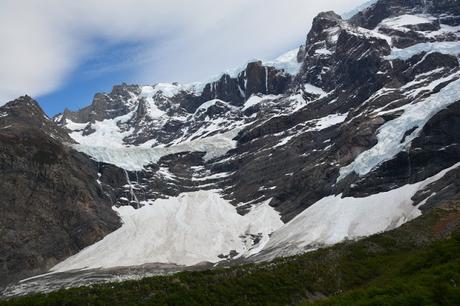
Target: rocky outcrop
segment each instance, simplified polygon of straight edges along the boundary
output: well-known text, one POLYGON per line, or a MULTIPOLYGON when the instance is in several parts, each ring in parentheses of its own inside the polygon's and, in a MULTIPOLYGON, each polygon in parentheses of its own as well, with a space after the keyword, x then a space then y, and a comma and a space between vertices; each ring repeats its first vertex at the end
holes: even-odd
MULTIPOLYGON (((458 15, 460 15, 460 4, 454 0, 379 0, 368 8, 352 17, 350 21, 355 24, 368 29, 374 29, 383 19, 391 17, 398 16, 405 14, 442 14, 441 20, 449 24, 454 25, 458 23, 458 15)), ((419 30, 435 30, 432 28, 422 28, 419 30)))
POLYGON ((383 20, 390 17, 402 15, 406 13, 423 13, 427 11, 431 5, 430 1, 420 0, 380 0, 375 3, 365 10, 357 14, 351 18, 351 22, 365 28, 369 29, 373 29, 383 20))
MULTIPOLYGON (((457 32, 445 26, 454 24, 457 6, 453 1, 381 0, 346 21, 334 12, 324 12, 315 17, 305 42, 300 48, 296 59, 303 66, 295 76, 260 61, 251 62, 237 73, 225 73, 216 80, 204 84, 200 90, 177 84, 172 84, 175 93, 169 96, 157 92, 150 100, 140 97, 137 102, 132 97, 139 95, 135 88, 123 87, 131 93, 124 103, 129 107, 122 114, 134 113, 128 121, 116 123, 121 131, 130 134, 122 140, 128 145, 141 145, 155 139, 154 145, 172 146, 229 132, 241 126, 246 126, 236 135, 237 147, 216 160, 197 159, 193 165, 178 155, 170 160, 183 166, 202 167, 209 173, 232 173, 228 178, 214 182, 235 203, 248 203, 237 208, 244 214, 255 204, 270 199, 285 221, 289 221, 300 212, 325 196, 339 193, 359 195, 370 194, 424 179, 446 165, 441 163, 422 176, 411 173, 409 178, 399 179, 381 169, 396 168, 403 172, 401 153, 363 178, 352 174, 338 184, 337 180, 341 168, 351 163, 362 153, 378 143, 377 135, 380 128, 403 114, 405 106, 415 103, 437 92, 452 81, 449 77, 459 71, 457 56, 443 52, 419 52, 407 59, 388 59, 395 49, 408 48, 420 43, 431 42, 454 42, 459 40, 457 32), (150 118, 148 113, 152 103, 167 115, 167 119, 150 118), (404 15, 417 15, 417 21, 383 22, 404 15), (318 128, 317 124, 330 116, 341 119, 334 124, 318 128), (446 82, 429 87, 440 78, 447 78, 446 82)), ((140 177, 139 190, 147 193, 146 200, 174 194, 198 186, 189 179, 197 174, 192 171, 177 182, 160 183, 162 174, 170 165, 158 166, 162 159, 155 164, 145 166, 143 171, 128 174, 132 182, 140 177)), ((91 122, 82 135, 91 135, 94 131, 91 122)), ((119 95, 113 93, 108 94, 114 102, 119 95)), ((120 186, 124 199, 131 199, 120 186)), ((115 196, 113 200, 121 205, 120 196, 115 196)))
POLYGON ((74 122, 81 123, 99 121, 106 119, 111 119, 126 114, 129 110, 129 105, 128 101, 133 98, 133 94, 140 94, 140 87, 136 85, 128 85, 123 83, 123 84, 114 86, 111 93, 108 94, 100 93, 95 94, 91 105, 82 109, 77 112, 74 112, 66 109, 62 115, 58 115, 58 120, 56 121, 63 123, 65 119, 69 119, 74 122))
MULTIPOLYGON (((92 105, 77 112, 66 112, 55 119, 71 136, 41 115, 27 119, 41 118, 34 126, 44 125, 43 129, 0 129, 0 135, 14 132, 12 138, 30 133, 26 157, 17 162, 11 145, 4 158, 15 162, 10 170, 12 178, 19 175, 13 169, 29 169, 43 178, 43 184, 51 184, 51 204, 66 197, 62 212, 45 203, 43 211, 65 222, 54 228, 64 228, 72 233, 71 227, 81 222, 88 224, 95 236, 79 230, 62 244, 75 242, 76 247, 66 247, 68 252, 48 257, 52 262, 101 237, 117 225, 109 206, 130 205, 137 209, 159 198, 175 197, 184 192, 213 189, 235 205, 238 213, 245 215, 266 201, 279 212, 283 221, 288 222, 325 198, 363 198, 421 182, 460 162, 458 126, 460 95, 458 48, 460 34, 457 28, 458 6, 457 1, 381 0, 347 21, 333 12, 320 13, 315 19, 304 43, 292 60, 281 65, 259 61, 251 62, 237 72, 223 74, 217 79, 200 85, 158 84, 152 86, 116 85, 111 93, 96 95, 92 105), (72 146, 91 155, 98 163, 61 144, 79 141, 72 146), (69 207, 78 207, 71 220, 61 217, 69 207), (73 175, 57 180, 64 168, 71 168, 73 175), (23 165, 25 158, 45 166, 36 168, 35 164, 23 165), (41 142, 49 142, 50 147, 38 147, 41 142), (293 64, 295 73, 286 71, 293 64), (78 193, 80 187, 88 191, 78 193)), ((455 168, 414 194, 411 201, 425 211, 446 200, 458 198, 460 194, 458 182, 459 168, 455 168)), ((6 125, 18 122, 8 115, 0 118, 6 125)))
POLYGON ((92 244, 120 226, 119 218, 111 209, 111 202, 97 182, 98 176, 95 163, 86 156, 66 146, 62 142, 71 142, 69 136, 49 119, 31 97, 22 97, 0 108, 0 171, 2 179, 0 181, 0 207, 1 211, 0 224, 0 271, 1 277, 0 286, 11 281, 44 272, 61 260, 92 244))
MULTIPOLYGON (((458 102, 453 104, 446 109, 441 111, 428 121, 419 135, 411 143, 410 147, 396 155, 392 160, 384 163, 372 173, 358 180, 351 189, 346 192, 345 196, 363 197, 368 195, 387 191, 408 184, 412 184, 423 180, 434 175, 442 170, 450 167, 459 162, 460 150, 460 135, 459 131, 460 117, 460 98, 458 102)), ((439 187, 430 189, 437 195, 434 199, 430 198, 428 204, 431 209, 435 203, 441 203, 440 199, 449 198, 452 196, 460 196, 460 187, 457 180, 460 171, 456 170, 455 174, 444 178, 436 183, 435 186, 443 186, 447 189, 439 193, 439 187)), ((419 203, 427 197, 420 197, 419 203)))

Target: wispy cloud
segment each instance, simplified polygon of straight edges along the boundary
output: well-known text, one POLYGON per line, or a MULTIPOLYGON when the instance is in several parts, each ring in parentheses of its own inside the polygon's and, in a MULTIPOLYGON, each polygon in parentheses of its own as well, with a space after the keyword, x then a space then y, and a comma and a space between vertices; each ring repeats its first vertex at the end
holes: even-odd
POLYGON ((363 2, 363 0, 286 0, 282 1, 276 0, 170 0, 166 1, 144 0, 101 0, 97 1, 87 0, 72 1, 50 0, 2 0, 0 6, 0 104, 25 93, 37 96, 51 92, 61 86, 75 69, 89 58, 96 62, 90 73, 107 73, 114 69, 131 66, 138 72, 131 76, 132 81, 151 83, 158 81, 188 81, 199 80, 254 57, 265 58, 273 56, 287 48, 296 46, 302 42, 313 17, 320 11, 329 10, 346 11, 363 2), (126 44, 130 47, 121 54, 113 54, 113 60, 104 59, 97 63, 97 53, 118 44, 126 44))

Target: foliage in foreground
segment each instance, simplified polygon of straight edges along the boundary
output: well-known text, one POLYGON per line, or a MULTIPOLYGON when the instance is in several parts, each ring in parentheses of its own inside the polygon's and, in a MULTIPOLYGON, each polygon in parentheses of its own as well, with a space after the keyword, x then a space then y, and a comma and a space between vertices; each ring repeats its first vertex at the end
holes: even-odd
POLYGON ((341 305, 460 305, 460 236, 458 228, 460 218, 458 210, 437 210, 393 231, 377 235, 355 242, 347 242, 328 248, 298 256, 280 259, 264 264, 249 264, 227 268, 195 272, 184 272, 169 276, 150 277, 137 281, 128 281, 120 283, 103 284, 57 291, 49 294, 38 294, 1 302, 0 305, 294 305, 298 304, 341 305))

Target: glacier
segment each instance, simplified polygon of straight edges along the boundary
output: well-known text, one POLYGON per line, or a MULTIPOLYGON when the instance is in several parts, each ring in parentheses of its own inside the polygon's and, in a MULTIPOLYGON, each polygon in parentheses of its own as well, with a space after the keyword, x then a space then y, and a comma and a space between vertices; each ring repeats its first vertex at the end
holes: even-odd
POLYGON ((440 53, 454 55, 456 56, 460 54, 460 43, 456 41, 452 42, 434 42, 420 43, 403 49, 393 48, 391 54, 386 57, 386 59, 391 60, 399 59, 400 60, 407 60, 416 55, 424 52, 429 53, 439 52, 440 53))
POLYGON ((460 100, 460 79, 453 81, 439 91, 416 103, 408 104, 401 108, 405 112, 396 119, 389 121, 379 128, 377 136, 378 141, 376 145, 357 156, 353 162, 346 166, 341 168, 339 177, 337 178, 337 182, 341 180, 351 173, 354 172, 361 176, 365 175, 382 163, 389 160, 410 145, 411 141, 420 133, 426 123, 437 113, 451 104, 460 100), (417 128, 407 137, 406 132, 414 128, 417 128))
POLYGON ((204 159, 209 160, 223 155, 230 150, 236 147, 236 141, 233 139, 240 129, 236 129, 231 131, 189 141, 166 147, 164 146, 159 146, 151 148, 140 146, 129 146, 125 147, 92 145, 88 144, 76 144, 72 145, 75 149, 88 155, 97 161, 113 164, 126 170, 133 171, 140 171, 147 165, 159 161, 161 157, 171 154, 196 151, 205 152, 204 159))
POLYGON ((393 229, 423 214, 419 208, 431 195, 429 196, 417 206, 413 205, 412 197, 430 184, 442 178, 450 171, 460 167, 460 162, 450 167, 441 171, 435 175, 417 183, 407 185, 385 192, 370 195, 362 198, 344 197, 340 194, 328 196, 316 202, 272 234, 270 239, 261 252, 261 257, 265 260, 281 256, 290 256, 327 245, 335 244, 347 239, 356 239, 393 229))
POLYGON ((149 263, 172 263, 182 265, 193 265, 203 262, 217 262, 223 259, 218 255, 226 255, 233 251, 239 252, 240 256, 256 253, 268 242, 270 234, 283 225, 279 214, 271 207, 268 200, 253 207, 249 213, 243 216, 238 214, 235 207, 222 197, 217 190, 203 190, 183 194, 165 199, 157 199, 138 209, 127 206, 115 208, 123 222, 122 227, 108 235, 98 242, 86 248, 53 267, 50 271, 59 272, 79 269, 102 268, 125 266, 133 266, 149 263), (254 245, 249 235, 260 236, 260 241, 254 245))

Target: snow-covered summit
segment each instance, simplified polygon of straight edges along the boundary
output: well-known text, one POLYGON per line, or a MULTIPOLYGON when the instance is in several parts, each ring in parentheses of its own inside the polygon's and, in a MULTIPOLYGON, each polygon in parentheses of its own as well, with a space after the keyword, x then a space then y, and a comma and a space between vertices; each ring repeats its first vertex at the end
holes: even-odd
MULTIPOLYGON (((354 239, 393 228, 460 194, 458 181, 460 156, 460 36, 460 9, 453 1, 419 1, 379 0, 347 20, 331 11, 317 15, 303 45, 273 61, 251 61, 240 68, 199 84, 118 85, 109 93, 96 94, 92 104, 77 112, 66 111, 54 120, 77 142, 68 149, 85 162, 82 168, 93 171, 91 187, 112 205, 124 223, 119 229, 56 266, 55 271, 152 263, 192 265, 204 261, 215 263, 222 260, 262 260, 298 253, 347 239, 354 239)), ((5 109, 0 109, 0 136, 10 130, 1 128, 12 124, 5 109)), ((7 147, 9 143, 8 135, 0 138, 7 147)), ((45 166, 43 171, 52 173, 52 166, 45 166)), ((13 157, 9 156, 4 164, 9 166, 13 157)))
MULTIPOLYGON (((181 85, 160 83, 152 86, 120 85, 108 94, 98 94, 89 110, 64 113, 59 122, 70 131, 70 136, 79 143, 74 147, 98 161, 140 173, 148 181, 157 170, 151 165, 160 164, 171 155, 197 153, 202 154, 201 165, 212 176, 230 172, 234 174, 214 180, 207 187, 220 188, 245 213, 254 205, 271 198, 286 222, 310 205, 324 197, 340 191, 352 193, 362 181, 358 178, 370 176, 382 166, 404 153, 414 140, 423 135, 426 124, 443 109, 458 102, 458 59, 459 50, 458 25, 446 16, 454 16, 450 7, 441 12, 436 4, 410 6, 391 0, 380 0, 366 6, 364 10, 347 20, 332 12, 321 13, 315 19, 304 44, 272 61, 251 61, 240 68, 225 72, 207 82, 181 85), (298 180, 311 187, 310 191, 297 190, 294 186, 298 180), (267 169, 267 162, 269 167, 261 179, 256 170, 267 169), (304 173, 312 173, 317 180, 306 178, 304 173), (288 166, 282 166, 287 157, 288 166)), ((169 168, 172 191, 165 187, 161 191, 147 195, 144 200, 153 200, 187 190, 194 191, 202 188, 187 183, 179 188, 173 171, 169 168)), ((131 193, 144 192, 152 183, 135 181, 129 184, 131 193)), ((200 175, 192 167, 191 176, 200 175)), ((123 204, 123 200, 117 200, 117 205, 123 204)))

